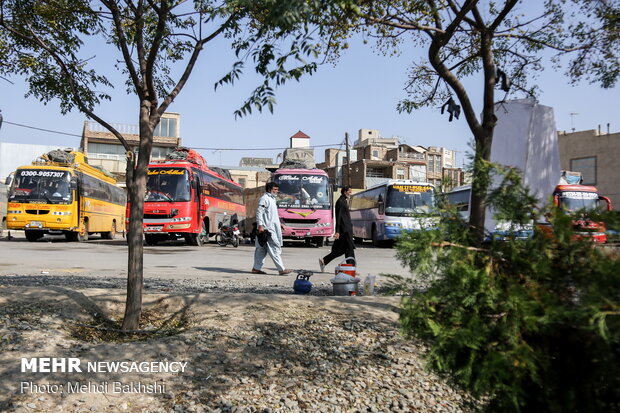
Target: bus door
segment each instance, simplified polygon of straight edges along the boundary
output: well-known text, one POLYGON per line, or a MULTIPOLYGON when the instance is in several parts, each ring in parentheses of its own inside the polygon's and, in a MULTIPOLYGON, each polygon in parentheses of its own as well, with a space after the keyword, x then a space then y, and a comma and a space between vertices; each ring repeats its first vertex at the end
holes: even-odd
POLYGON ((75 224, 71 226, 78 226, 81 221, 82 216, 81 199, 80 177, 78 172, 77 176, 70 173, 70 180, 69 184, 72 197, 73 201, 72 206, 71 216, 74 217, 72 220, 75 224), (77 222, 74 221, 77 220, 77 222))
POLYGON ((194 201, 196 204, 196 215, 197 222, 196 226, 200 232, 202 225, 202 220, 204 207, 201 182, 199 174, 196 170, 192 170, 191 185, 194 191, 194 201))

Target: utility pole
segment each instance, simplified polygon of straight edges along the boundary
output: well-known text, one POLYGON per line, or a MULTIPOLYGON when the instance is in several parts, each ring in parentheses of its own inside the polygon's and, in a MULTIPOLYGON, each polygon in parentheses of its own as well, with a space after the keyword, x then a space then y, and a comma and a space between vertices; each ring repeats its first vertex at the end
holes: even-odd
POLYGON ((351 187, 351 177, 350 162, 350 158, 349 139, 348 132, 345 132, 345 139, 346 151, 347 161, 346 165, 347 177, 347 185, 351 187))

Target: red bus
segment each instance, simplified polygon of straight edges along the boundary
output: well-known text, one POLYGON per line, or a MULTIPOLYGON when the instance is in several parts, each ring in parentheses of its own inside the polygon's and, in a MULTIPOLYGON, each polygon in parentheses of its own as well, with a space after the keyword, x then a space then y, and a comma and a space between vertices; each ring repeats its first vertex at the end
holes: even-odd
POLYGON ((217 224, 221 222, 236 220, 240 222, 245 219, 245 211, 242 186, 208 168, 205 159, 194 150, 183 148, 176 148, 165 160, 149 164, 143 223, 145 241, 147 245, 154 245, 163 240, 172 240, 183 237, 188 245, 200 246, 207 242, 210 235, 217 233, 217 224))

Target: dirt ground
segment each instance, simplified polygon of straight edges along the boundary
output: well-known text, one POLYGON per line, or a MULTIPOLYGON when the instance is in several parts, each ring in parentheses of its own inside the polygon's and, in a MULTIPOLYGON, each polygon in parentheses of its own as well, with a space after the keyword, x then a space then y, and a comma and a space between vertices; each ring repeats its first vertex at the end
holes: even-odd
POLYGON ((100 330, 91 328, 100 318, 121 319, 124 306, 124 297, 120 290, 89 289, 75 290, 59 287, 0 287, 0 411, 220 411, 242 412, 311 411, 468 411, 472 405, 470 399, 424 369, 421 358, 424 348, 413 341, 403 339, 398 333, 397 314, 398 297, 326 297, 246 294, 144 295, 144 312, 167 329, 184 330, 174 335, 143 334, 144 340, 128 342, 101 341, 100 330), (83 372, 22 372, 22 359, 41 358, 78 358, 83 372), (91 363, 123 362, 134 371, 112 372, 101 367, 89 371, 91 363), (167 372, 152 371, 165 365, 179 369, 184 362, 183 371, 167 372))

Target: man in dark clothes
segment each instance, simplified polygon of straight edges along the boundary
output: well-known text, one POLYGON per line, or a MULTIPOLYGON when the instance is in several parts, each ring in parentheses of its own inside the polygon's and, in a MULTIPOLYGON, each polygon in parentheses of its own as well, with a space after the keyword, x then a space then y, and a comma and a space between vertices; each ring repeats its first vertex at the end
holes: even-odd
POLYGON ((335 258, 344 254, 346 258, 350 257, 355 258, 354 249, 355 248, 353 240, 352 227, 350 215, 348 201, 352 191, 350 186, 344 186, 341 190, 341 195, 336 204, 336 222, 334 238, 335 239, 330 253, 321 259, 319 261, 321 272, 323 272, 326 265, 335 258))

